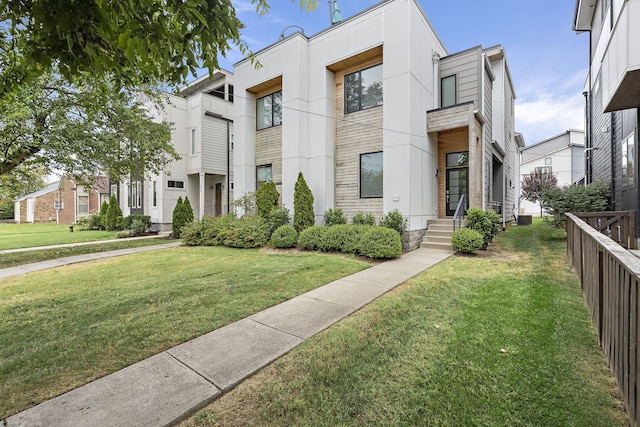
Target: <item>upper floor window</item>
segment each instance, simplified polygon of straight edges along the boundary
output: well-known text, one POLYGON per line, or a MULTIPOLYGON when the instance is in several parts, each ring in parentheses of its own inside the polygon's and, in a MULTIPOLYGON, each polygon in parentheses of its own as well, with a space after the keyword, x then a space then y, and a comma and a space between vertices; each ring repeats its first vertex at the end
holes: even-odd
POLYGON ((623 188, 630 188, 634 187, 635 165, 635 156, 634 152, 635 142, 634 133, 631 133, 631 135, 623 141, 621 149, 622 153, 622 184, 623 188))
POLYGON ((279 91, 258 99, 257 98, 256 105, 257 112, 256 117, 256 122, 257 130, 259 130, 276 126, 281 125, 282 121, 282 91, 279 91))
POLYGON ((191 154, 194 155, 196 154, 196 129, 194 128, 195 129, 191 129, 191 154))
POLYGON ((552 157, 545 157, 545 165, 552 165, 552 157))
POLYGON ((456 75, 452 75, 441 79, 441 107, 446 107, 451 106, 456 104, 456 75))
POLYGON ((382 105, 383 103, 383 73, 382 64, 381 64, 345 75, 344 82, 345 113, 350 113, 382 105))

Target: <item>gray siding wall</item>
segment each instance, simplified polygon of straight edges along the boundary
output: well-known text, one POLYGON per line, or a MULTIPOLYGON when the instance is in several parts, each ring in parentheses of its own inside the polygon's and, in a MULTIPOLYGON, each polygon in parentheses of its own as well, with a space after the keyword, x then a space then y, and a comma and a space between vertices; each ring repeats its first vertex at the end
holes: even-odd
MULTIPOLYGON (((213 173, 221 175, 227 175, 227 125, 226 121, 212 117, 204 116, 202 126, 202 169, 208 173, 213 173)), ((230 158, 231 164, 233 164, 230 158)))
POLYGON ((456 75, 457 90, 456 99, 457 104, 473 101, 477 103, 480 98, 481 84, 481 58, 482 50, 478 47, 453 55, 443 58, 440 64, 440 78, 456 75))

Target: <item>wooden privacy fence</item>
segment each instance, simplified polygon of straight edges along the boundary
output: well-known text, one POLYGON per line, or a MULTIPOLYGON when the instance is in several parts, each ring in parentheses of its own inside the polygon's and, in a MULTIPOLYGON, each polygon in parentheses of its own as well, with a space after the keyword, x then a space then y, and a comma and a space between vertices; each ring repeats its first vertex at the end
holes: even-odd
POLYGON ((636 427, 640 426, 640 414, 638 374, 640 370, 638 344, 640 337, 640 324, 638 320, 640 313, 640 294, 638 289, 640 282, 640 260, 609 238, 596 230, 575 215, 567 214, 567 238, 568 252, 580 281, 585 298, 591 312, 591 318, 599 340, 624 400, 624 405, 630 419, 630 425, 636 427))
POLYGON ((635 211, 617 211, 615 212, 603 212, 575 213, 575 215, 603 234, 605 234, 625 248, 630 249, 636 249, 635 222, 635 211))

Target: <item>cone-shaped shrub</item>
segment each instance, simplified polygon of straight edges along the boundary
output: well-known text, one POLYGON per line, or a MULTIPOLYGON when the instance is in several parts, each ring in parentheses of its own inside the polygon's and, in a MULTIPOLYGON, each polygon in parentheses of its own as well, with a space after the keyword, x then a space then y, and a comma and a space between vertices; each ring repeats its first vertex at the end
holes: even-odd
POLYGON ((314 203, 314 197, 301 172, 299 172, 297 181, 294 187, 294 226, 298 232, 300 232, 309 227, 315 225, 315 218, 313 205, 314 203))
POLYGON ((258 215, 268 220, 271 211, 278 208, 279 194, 274 183, 272 181, 268 181, 261 184, 256 192, 256 209, 258 215))
POLYGON ((111 231, 118 229, 118 225, 122 218, 122 211, 118 204, 118 202, 115 195, 111 195, 111 196, 107 210, 105 222, 105 229, 111 231))

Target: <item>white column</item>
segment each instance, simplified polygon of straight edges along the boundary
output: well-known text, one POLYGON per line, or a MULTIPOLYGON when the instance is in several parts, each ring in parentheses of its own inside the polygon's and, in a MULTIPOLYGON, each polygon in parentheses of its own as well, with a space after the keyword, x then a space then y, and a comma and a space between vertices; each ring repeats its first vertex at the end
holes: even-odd
POLYGON ((200 171, 199 176, 199 215, 198 219, 200 219, 200 220, 204 217, 205 211, 205 173, 200 171))

